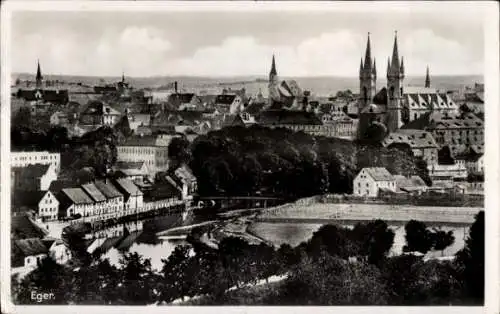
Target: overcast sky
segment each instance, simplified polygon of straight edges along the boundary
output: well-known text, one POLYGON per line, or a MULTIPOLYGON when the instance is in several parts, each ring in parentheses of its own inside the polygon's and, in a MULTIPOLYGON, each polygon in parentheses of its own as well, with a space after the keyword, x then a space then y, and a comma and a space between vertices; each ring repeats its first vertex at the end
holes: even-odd
POLYGON ((36 60, 40 59, 44 74, 118 76, 124 71, 129 76, 178 75, 220 76, 247 75, 268 75, 272 53, 276 54, 278 73, 283 76, 357 76, 360 60, 365 51, 367 31, 371 33, 373 55, 376 57, 379 76, 385 76, 388 56, 391 54, 395 29, 398 33, 400 55, 404 56, 407 75, 425 75, 425 67, 429 66, 433 75, 483 74, 484 45, 482 17, 469 8, 463 9, 450 5, 448 10, 422 13, 412 10, 392 12, 279 12, 43 12, 13 12, 12 17, 12 71, 33 73, 36 69, 36 60))

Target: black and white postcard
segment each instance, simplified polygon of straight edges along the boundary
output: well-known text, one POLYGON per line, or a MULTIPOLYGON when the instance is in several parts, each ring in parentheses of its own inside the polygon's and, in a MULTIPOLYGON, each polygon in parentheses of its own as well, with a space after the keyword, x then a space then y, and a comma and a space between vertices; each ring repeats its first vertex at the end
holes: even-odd
POLYGON ((2 313, 53 311, 69 312, 119 310, 132 306, 147 306, 147 311, 189 311, 192 306, 225 306, 198 308, 221 312, 232 306, 245 313, 259 306, 306 306, 341 307, 341 311, 355 311, 360 306, 376 306, 377 311, 427 311, 414 306, 447 306, 438 311, 466 313, 498 313, 500 291, 498 187, 499 106, 498 5, 493 2, 352 2, 48 2, 6 1, 2 7, 1 191, 2 313))

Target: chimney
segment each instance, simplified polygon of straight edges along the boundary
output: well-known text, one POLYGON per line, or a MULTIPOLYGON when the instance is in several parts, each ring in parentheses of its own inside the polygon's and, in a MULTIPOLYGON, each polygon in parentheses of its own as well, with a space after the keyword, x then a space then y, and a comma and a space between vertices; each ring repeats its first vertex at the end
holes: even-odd
POLYGON ((174 86, 175 94, 178 94, 178 84, 176 80, 174 83, 174 86))

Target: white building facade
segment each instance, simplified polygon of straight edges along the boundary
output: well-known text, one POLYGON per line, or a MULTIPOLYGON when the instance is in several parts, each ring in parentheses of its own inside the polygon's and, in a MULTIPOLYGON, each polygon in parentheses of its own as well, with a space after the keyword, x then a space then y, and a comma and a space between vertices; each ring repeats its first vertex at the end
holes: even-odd
POLYGON ((61 165, 60 153, 51 153, 47 151, 27 151, 25 152, 11 152, 11 167, 26 167, 27 165, 42 164, 47 164, 55 166, 56 173, 59 173, 61 165))
POLYGON ((360 172, 355 178, 353 184, 353 194, 357 196, 372 197, 377 197, 380 189, 385 189, 394 192, 396 191, 396 181, 394 177, 384 168, 363 168, 360 172))

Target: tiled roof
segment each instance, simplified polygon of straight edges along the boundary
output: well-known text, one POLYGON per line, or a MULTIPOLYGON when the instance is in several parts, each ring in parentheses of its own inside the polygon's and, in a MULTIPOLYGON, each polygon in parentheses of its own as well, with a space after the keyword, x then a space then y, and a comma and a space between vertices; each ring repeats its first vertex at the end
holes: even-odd
POLYGON ((105 114, 114 115, 121 115, 121 113, 117 110, 110 106, 103 103, 103 102, 95 100, 96 101, 90 101, 86 108, 82 113, 82 115, 101 115, 105 114))
POLYGON ((117 189, 109 180, 107 181, 97 180, 95 183, 96 187, 101 191, 101 193, 109 199, 119 197, 123 197, 122 193, 120 193, 117 189))
POLYGON ((406 129, 401 129, 386 136, 386 137, 383 141, 383 145, 387 146, 393 143, 404 143, 408 144, 412 148, 437 148, 438 146, 433 136, 428 132, 420 130, 406 129))
POLYGON ((484 122, 480 119, 473 113, 459 114, 451 114, 447 115, 437 112, 427 112, 416 119, 403 126, 402 129, 418 129, 422 130, 429 129, 444 129, 477 128, 484 128, 484 122))
POLYGON ((147 202, 161 200, 170 198, 179 197, 181 196, 181 192, 176 188, 175 184, 172 183, 168 181, 165 181, 160 184, 162 185, 157 185, 152 189, 144 191, 144 201, 147 202))
POLYGON ((364 170, 376 181, 393 181, 394 179, 393 175, 389 173, 389 172, 386 168, 380 167, 373 167, 369 168, 365 168, 362 170, 364 170))
POLYGON ((264 108, 266 104, 264 103, 253 102, 247 106, 243 111, 244 112, 246 112, 252 115, 256 115, 257 114, 264 108))
POLYGON ((408 178, 402 175, 394 175, 394 178, 396 182, 396 186, 399 188, 420 188, 425 187, 427 186, 423 180, 418 176, 412 176, 408 178))
POLYGON ((115 165, 116 168, 119 169, 123 170, 126 169, 140 169, 144 166, 145 162, 145 161, 134 162, 118 161, 115 165))
POLYGON ((31 256, 48 253, 48 249, 45 244, 44 244, 40 238, 31 238, 27 239, 17 240, 14 241, 14 245, 21 251, 24 256, 31 256))
POLYGON ((201 111, 187 110, 183 110, 179 111, 166 111, 162 112, 151 121, 151 126, 168 125, 176 125, 182 122, 184 126, 185 125, 195 125, 199 123, 203 120, 203 114, 201 111))
POLYGON ((157 136, 153 135, 146 135, 142 136, 138 135, 140 136, 132 136, 128 138, 122 143, 118 146, 145 146, 152 147, 156 146, 157 138, 157 136))
POLYGON ((174 173, 177 176, 183 180, 190 181, 196 180, 196 178, 189 167, 187 165, 183 164, 183 165, 177 168, 174 173))
POLYGON ((299 96, 304 96, 301 94, 303 94, 301 89, 298 84, 295 80, 284 80, 286 81, 282 81, 281 86, 283 86, 289 91, 291 95, 296 97, 299 96))
POLYGON ((25 167, 14 167, 11 169, 15 172, 19 173, 21 177, 26 178, 39 178, 46 174, 48 170, 50 167, 50 165, 44 164, 32 164, 34 165, 29 165, 25 167))
POLYGON ((38 209, 39 203, 46 194, 50 192, 46 191, 31 191, 21 190, 15 189, 17 190, 13 190, 12 205, 16 207, 28 207, 32 209, 38 209))
POLYGON ((265 125, 320 125, 323 123, 319 119, 314 113, 310 112, 300 111, 278 110, 268 110, 260 112, 257 118, 258 123, 265 125))
POLYGON ((74 204, 92 204, 94 203, 90 197, 80 188, 66 188, 61 190, 61 194, 62 193, 68 197, 74 204))
POLYGON ((42 100, 48 102, 54 103, 63 104, 67 103, 69 98, 68 94, 68 90, 60 90, 38 89, 18 89, 16 96, 25 100, 30 101, 42 100))
POLYGON ((179 93, 175 94, 176 93, 172 94, 168 97, 168 102, 176 108, 180 107, 182 104, 186 104, 191 102, 195 96, 194 93, 179 93))
POLYGON ((375 104, 371 104, 366 106, 362 109, 361 113, 369 113, 378 114, 385 113, 385 108, 382 106, 375 104))
POLYGON ((82 185, 82 188, 93 200, 97 202, 101 202, 106 201, 106 198, 93 183, 88 183, 90 184, 86 184, 82 185))
POLYGON ((29 216, 25 215, 17 215, 11 217, 11 231, 14 239, 23 239, 36 237, 41 238, 45 237, 49 232, 41 227, 32 220, 29 216))
POLYGON ((59 178, 58 180, 52 181, 49 187, 49 191, 50 191, 55 194, 57 194, 63 189, 67 188, 74 187, 77 185, 75 181, 74 180, 64 179, 59 178))
POLYGON ((236 97, 236 95, 229 94, 225 94, 223 95, 217 95, 215 101, 216 104, 224 104, 228 105, 232 104, 234 100, 236 97))
POLYGON ((136 196, 143 195, 143 194, 135 184, 131 181, 127 179, 117 179, 116 181, 116 185, 118 189, 129 196, 136 196))

